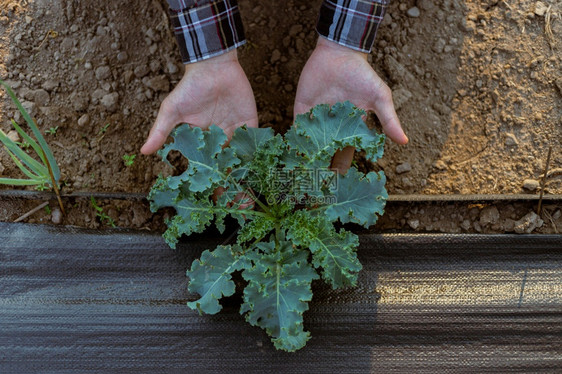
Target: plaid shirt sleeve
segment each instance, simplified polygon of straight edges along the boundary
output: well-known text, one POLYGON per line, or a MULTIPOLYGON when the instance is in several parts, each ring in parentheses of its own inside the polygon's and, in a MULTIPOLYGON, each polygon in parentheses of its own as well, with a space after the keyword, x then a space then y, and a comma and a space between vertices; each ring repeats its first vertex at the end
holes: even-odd
POLYGON ((332 41, 358 51, 369 53, 373 45, 378 27, 382 21, 387 7, 391 0, 323 0, 317 25, 317 30, 320 35, 332 41))
POLYGON ((225 53, 242 45, 246 42, 242 23, 238 7, 237 0, 168 0, 171 23, 178 43, 183 63, 187 64, 207 59, 225 53))

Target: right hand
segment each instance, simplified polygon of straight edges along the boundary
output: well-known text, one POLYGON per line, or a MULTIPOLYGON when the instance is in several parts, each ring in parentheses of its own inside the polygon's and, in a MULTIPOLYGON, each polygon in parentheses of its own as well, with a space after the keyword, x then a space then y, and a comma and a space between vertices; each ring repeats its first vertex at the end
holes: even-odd
POLYGON ((156 120, 145 143, 141 149, 141 153, 148 155, 153 153, 160 149, 175 126, 181 123, 186 123, 206 129, 215 124, 223 129, 230 140, 235 129, 245 124, 249 127, 258 127, 258 119, 256 105, 251 86, 243 70, 238 61, 236 49, 225 54, 202 61, 187 65, 183 78, 169 95, 162 103, 156 120))

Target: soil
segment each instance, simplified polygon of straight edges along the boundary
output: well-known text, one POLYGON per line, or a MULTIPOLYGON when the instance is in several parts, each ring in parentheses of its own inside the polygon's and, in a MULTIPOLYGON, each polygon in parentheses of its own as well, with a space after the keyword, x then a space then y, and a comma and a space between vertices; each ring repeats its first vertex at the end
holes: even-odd
MULTIPOLYGON (((538 182, 544 171, 548 150, 552 146, 551 174, 543 191, 548 194, 562 194, 562 3, 556 0, 484 1, 442 0, 392 1, 369 59, 377 73, 392 87, 397 112, 411 143, 403 147, 387 142, 384 158, 375 166, 365 164, 357 154, 357 161, 365 168, 382 168, 387 176, 389 194, 494 194, 539 193, 538 182)), ((64 192, 90 191, 147 193, 159 173, 170 173, 156 156, 141 156, 138 152, 155 118, 161 101, 182 77, 183 69, 167 17, 165 1, 100 2, 59 0, 0 0, 0 76, 8 81, 36 119, 42 131, 57 127, 56 134, 45 135, 62 169, 64 192), (124 166, 124 155, 137 154, 133 166, 124 166)), ((321 0, 288 0, 281 6, 276 0, 239 0, 249 44, 239 49, 239 57, 253 87, 259 111, 260 124, 284 133, 292 123, 292 105, 300 72, 318 39, 314 27, 321 0)), ((422 231, 469 232, 478 230, 485 206, 446 209, 415 206, 389 211, 394 223, 388 227, 422 231)), ((157 229, 162 226, 162 214, 151 215, 145 203, 99 201, 118 226, 157 229)), ((71 202, 64 223, 93 228, 102 225, 89 201, 71 202)), ((498 204, 501 224, 485 222, 482 230, 514 231, 507 219, 518 221, 531 209, 498 204)), ((30 209, 30 202, 1 201, 0 220, 12 221, 30 209)), ((0 100, 0 129, 10 131, 10 118, 21 119, 4 94, 0 100)), ((539 232, 556 232, 562 225, 559 206, 549 204, 547 222, 539 232)), ((0 176, 20 175, 5 152, 0 153, 0 176)), ((45 222, 52 220, 50 212, 41 210, 26 221, 45 222)))

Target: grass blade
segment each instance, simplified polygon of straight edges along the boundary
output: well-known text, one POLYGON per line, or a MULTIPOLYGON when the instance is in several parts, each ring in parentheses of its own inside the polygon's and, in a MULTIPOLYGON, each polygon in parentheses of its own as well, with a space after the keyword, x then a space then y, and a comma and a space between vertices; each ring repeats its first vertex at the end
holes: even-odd
POLYGON ((4 144, 4 146, 23 162, 35 173, 39 175, 48 175, 48 171, 46 167, 34 159, 22 150, 17 144, 7 137, 7 135, 0 129, 0 142, 4 144))
POLYGON ((31 146, 40 157, 45 165, 45 161, 43 156, 42 155, 41 149, 40 147, 35 140, 28 135, 17 123, 13 118, 11 121, 13 126, 23 139, 26 142, 31 146))
POLYGON ((18 168, 26 175, 30 178, 33 179, 40 179, 41 177, 32 173, 32 172, 28 170, 13 153, 6 148, 6 150, 9 155, 18 168))
POLYGON ((4 81, 0 79, 0 84, 4 86, 8 94, 20 112, 35 136, 39 144, 43 150, 48 161, 51 166, 56 183, 60 178, 60 170, 50 149, 41 133, 33 120, 22 105, 12 90, 4 81))
POLYGON ((2 178, 0 178, 0 184, 4 184, 21 186, 32 185, 39 185, 43 183, 37 180, 25 179, 3 178, 2 178))

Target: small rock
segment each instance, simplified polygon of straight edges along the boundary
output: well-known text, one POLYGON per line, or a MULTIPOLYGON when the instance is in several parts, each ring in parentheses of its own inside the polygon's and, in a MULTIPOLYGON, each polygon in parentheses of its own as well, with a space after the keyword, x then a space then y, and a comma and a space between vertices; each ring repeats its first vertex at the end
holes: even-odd
POLYGON ((111 111, 115 111, 117 108, 117 106, 119 98, 119 94, 116 92, 113 93, 104 95, 100 101, 100 102, 107 110, 111 111))
POLYGON ((471 222, 467 219, 465 219, 461 224, 460 226, 466 231, 468 231, 471 227, 471 222))
POLYGON ((62 213, 59 208, 53 208, 51 214, 51 219, 52 223, 56 224, 60 224, 62 221, 62 213))
POLYGON ((445 162, 441 160, 437 160, 437 161, 433 163, 433 167, 439 170, 446 170, 447 168, 447 166, 445 162))
POLYGON ((289 31, 289 35, 291 36, 295 36, 300 33, 303 29, 303 26, 300 24, 296 24, 292 26, 291 27, 289 31))
POLYGON ((170 62, 167 63, 166 68, 169 74, 174 74, 178 72, 179 70, 176 64, 170 61, 170 62))
POLYGON ((5 170, 5 168, 0 161, 0 175, 2 175, 2 174, 5 170))
POLYGON ((480 213, 480 217, 479 221, 481 226, 485 226, 490 224, 492 225, 498 222, 500 215, 498 210, 497 207, 493 206, 488 206, 484 208, 483 208, 480 213))
POLYGON ((516 146, 518 145, 518 141, 514 134, 510 133, 506 133, 505 136, 505 145, 508 146, 516 146))
POLYGON ((513 219, 507 218, 503 223, 503 231, 506 232, 514 232, 515 222, 513 219))
POLYGON ((88 114, 85 114, 81 116, 78 121, 78 125, 82 127, 85 126, 87 126, 90 122, 90 118, 88 114))
POLYGON ((170 84, 168 78, 164 75, 160 75, 149 79, 144 82, 147 87, 155 91, 157 91, 168 92, 170 84))
POLYGON ((539 16, 544 16, 544 15, 548 9, 548 6, 543 3, 539 1, 538 0, 535 4, 535 9, 534 13, 539 16))
POLYGON ((277 49, 275 49, 272 53, 272 55, 270 61, 272 64, 279 60, 281 57, 281 52, 277 49))
POLYGON ((530 191, 534 191, 538 189, 539 187, 539 181, 531 179, 527 179, 523 181, 523 188, 530 191))
POLYGON ((47 105, 50 99, 50 95, 49 94, 46 90, 42 89, 37 89, 39 90, 35 90, 33 95, 36 105, 42 107, 47 105))
POLYGON ((434 45, 433 44, 432 50, 437 53, 442 53, 446 44, 446 40, 442 38, 439 38, 434 45))
POLYGON ((70 95, 69 100, 72 104, 74 110, 79 112, 87 109, 89 104, 89 99, 86 92, 79 92, 75 91, 70 95))
POLYGON ((124 82, 127 84, 131 82, 134 76, 134 72, 132 70, 128 70, 124 72, 123 75, 124 82))
POLYGON ((122 63, 127 61, 128 57, 128 54, 125 52, 119 52, 117 55, 117 60, 122 63))
POLYGON ((396 167, 396 173, 400 174, 408 172, 412 170, 411 165, 407 162, 401 164, 396 167))
POLYGON ((11 141, 16 142, 20 142, 21 140, 20 136, 18 132, 14 130, 12 130, 7 133, 7 136, 11 141))
POLYGON ((418 219, 411 219, 407 221, 408 225, 414 230, 416 230, 420 225, 420 223, 418 219))
POLYGON ((53 90, 59 86, 59 82, 54 80, 48 80, 44 82, 41 87, 45 90, 49 92, 53 91, 53 90))
POLYGON ((526 215, 519 220, 515 222, 514 227, 514 231, 519 234, 524 234, 522 233, 530 234, 534 230, 542 226, 544 222, 535 212, 531 211, 526 215))
POLYGON ((150 71, 148 65, 143 64, 136 67, 135 66, 134 73, 137 78, 142 78, 147 75, 150 71))
POLYGON ((95 75, 98 80, 104 80, 110 78, 111 74, 111 68, 110 70, 109 66, 101 66, 95 69, 95 75))
POLYGON ((411 7, 413 8, 408 9, 407 14, 409 17, 416 18, 420 16, 420 12, 419 8, 415 7, 411 7))

